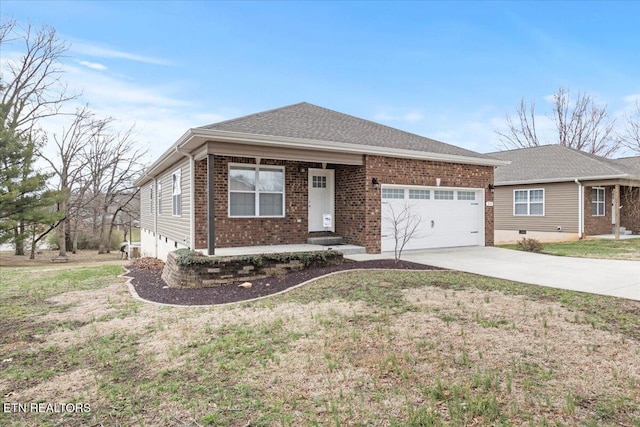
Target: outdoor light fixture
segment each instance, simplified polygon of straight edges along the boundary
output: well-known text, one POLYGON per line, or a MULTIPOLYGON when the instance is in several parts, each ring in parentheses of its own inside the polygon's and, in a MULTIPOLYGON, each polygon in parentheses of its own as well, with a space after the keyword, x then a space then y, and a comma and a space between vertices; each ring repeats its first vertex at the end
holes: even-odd
POLYGON ((492 193, 494 192, 495 188, 493 184, 488 184, 488 188, 492 193))
POLYGON ((377 189, 379 185, 378 179, 374 177, 373 179, 372 177, 372 184, 375 189, 377 189))

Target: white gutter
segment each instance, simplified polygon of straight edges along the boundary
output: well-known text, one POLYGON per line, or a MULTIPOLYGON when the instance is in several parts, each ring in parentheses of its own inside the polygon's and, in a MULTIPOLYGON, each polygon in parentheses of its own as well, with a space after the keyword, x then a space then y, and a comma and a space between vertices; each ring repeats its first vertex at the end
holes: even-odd
POLYGON ((498 186, 524 185, 531 184, 556 183, 567 182, 575 182, 576 179, 580 181, 596 181, 600 180, 623 179, 636 180, 636 178, 627 174, 621 175, 595 176, 571 177, 550 178, 544 179, 537 179, 513 181, 503 181, 497 182, 493 185, 498 186))
POLYGON ((574 181, 578 186, 578 236, 580 240, 583 238, 584 230, 584 188, 582 184, 577 177, 574 181))
POLYGON ((505 166, 511 162, 492 158, 483 158, 406 149, 401 149, 341 142, 263 135, 196 128, 191 128, 150 166, 143 177, 136 181, 135 185, 140 186, 153 176, 174 153, 181 153, 185 146, 194 145, 187 150, 191 152, 208 141, 228 142, 241 144, 313 150, 321 149, 330 152, 376 155, 388 157, 415 159, 479 165, 486 166, 505 166))
POLYGON ((396 157, 440 161, 452 163, 460 163, 493 166, 504 166, 510 164, 510 161, 488 158, 471 157, 460 155, 437 153, 416 150, 392 148, 359 144, 288 137, 278 137, 245 133, 203 129, 196 128, 191 130, 194 136, 218 141, 292 148, 321 150, 336 152, 376 155, 391 157, 396 157))

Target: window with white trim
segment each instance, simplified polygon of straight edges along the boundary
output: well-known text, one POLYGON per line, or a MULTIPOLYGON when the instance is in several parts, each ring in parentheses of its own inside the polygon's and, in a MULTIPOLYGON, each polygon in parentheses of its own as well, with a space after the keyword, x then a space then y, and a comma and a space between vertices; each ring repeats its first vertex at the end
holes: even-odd
POLYGON ((457 200, 462 200, 475 201, 476 199, 476 192, 474 191, 457 191, 457 200))
POLYGON ((434 190, 434 199, 437 200, 453 200, 454 198, 454 191, 450 190, 434 190))
POLYGON ((229 189, 229 217, 283 217, 285 212, 284 205, 285 194, 284 167, 274 166, 229 165, 229 189))
POLYGON ((529 190, 514 190, 514 209, 513 211, 515 216, 544 216, 544 189, 531 189, 529 190))
POLYGON ((591 191, 592 216, 605 216, 606 211, 605 210, 605 188, 594 187, 591 191))
POLYGON ((404 189, 392 188, 383 188, 381 193, 381 197, 384 199, 404 199, 404 189))
POLYGON ((162 215, 162 183, 158 181, 157 186, 157 215, 160 216, 162 215))
POLYGON ((409 199, 421 199, 425 200, 430 199, 430 192, 429 190, 409 189, 409 199))
POLYGON ((172 175, 172 210, 173 216, 181 216, 181 207, 182 203, 181 198, 181 169, 177 169, 179 170, 174 171, 172 175))
POLYGON ((153 206, 154 202, 153 193, 153 185, 152 183, 149 187, 149 199, 150 197, 149 206, 149 214, 153 214, 153 206))

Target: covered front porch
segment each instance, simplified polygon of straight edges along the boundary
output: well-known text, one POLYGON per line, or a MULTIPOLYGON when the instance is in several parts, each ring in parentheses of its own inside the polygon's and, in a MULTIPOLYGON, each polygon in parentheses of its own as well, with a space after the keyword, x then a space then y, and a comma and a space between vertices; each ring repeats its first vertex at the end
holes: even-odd
POLYGON ((617 240, 636 237, 640 232, 640 181, 623 179, 585 183, 584 226, 585 235, 596 238, 617 240))

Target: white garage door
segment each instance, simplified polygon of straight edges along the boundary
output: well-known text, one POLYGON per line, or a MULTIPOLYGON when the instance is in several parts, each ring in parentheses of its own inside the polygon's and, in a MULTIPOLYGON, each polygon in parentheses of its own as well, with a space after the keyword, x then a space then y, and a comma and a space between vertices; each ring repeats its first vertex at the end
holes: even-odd
POLYGON ((484 205, 482 189, 465 189, 434 187, 402 187, 384 185, 382 189, 382 251, 393 251, 396 243, 396 236, 400 240, 414 228, 415 232, 405 245, 404 250, 418 249, 484 245, 484 205))

